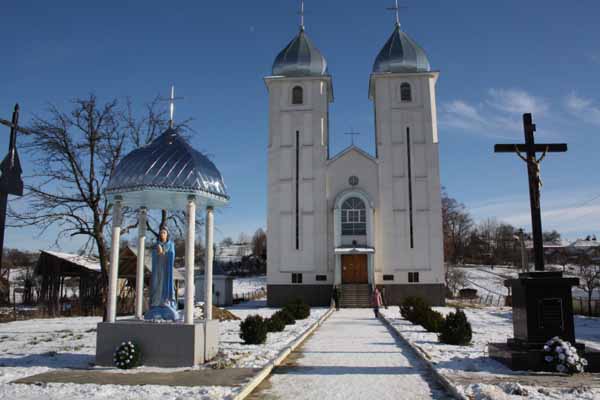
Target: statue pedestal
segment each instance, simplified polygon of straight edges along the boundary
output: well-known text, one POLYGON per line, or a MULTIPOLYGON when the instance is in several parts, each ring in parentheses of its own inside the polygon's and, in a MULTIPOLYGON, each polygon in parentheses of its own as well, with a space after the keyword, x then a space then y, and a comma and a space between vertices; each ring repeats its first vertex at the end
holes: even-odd
POLYGON ((142 355, 142 365, 162 367, 186 367, 201 364, 215 357, 218 351, 219 337, 218 320, 199 321, 191 325, 180 323, 155 323, 136 320, 122 320, 114 323, 98 323, 97 331, 96 364, 103 366, 113 366, 113 356, 116 348, 123 342, 132 341, 140 346, 142 355))
POLYGON ((544 360, 545 355, 543 349, 545 342, 555 336, 567 341, 574 345, 589 362, 586 372, 597 372, 600 368, 600 353, 592 350, 586 350, 584 345, 575 341, 574 319, 572 305, 572 287, 579 283, 578 278, 566 278, 562 276, 562 272, 531 272, 519 274, 519 278, 510 280, 505 283, 512 287, 512 299, 514 338, 508 339, 506 343, 489 343, 488 347, 490 356, 506 365, 513 370, 528 370, 541 371, 549 369, 548 364, 544 360))

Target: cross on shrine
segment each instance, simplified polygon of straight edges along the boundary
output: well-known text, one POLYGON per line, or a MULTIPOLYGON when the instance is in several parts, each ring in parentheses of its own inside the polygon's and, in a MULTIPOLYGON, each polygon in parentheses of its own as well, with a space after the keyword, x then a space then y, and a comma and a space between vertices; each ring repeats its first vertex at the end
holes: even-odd
POLYGON ((351 132, 347 132, 343 134, 348 135, 351 137, 351 145, 354 145, 354 136, 357 136, 361 134, 359 132, 349 131, 351 132))
POLYGON ((167 99, 162 98, 161 100, 165 101, 169 101, 170 105, 170 110, 169 108, 170 113, 169 126, 172 130, 174 127, 174 118, 175 100, 181 100, 184 98, 182 97, 175 97, 175 90, 173 84, 171 87, 171 93, 169 98, 167 99))
POLYGON ((544 271, 544 264, 543 241, 541 217, 540 204, 540 188, 542 184, 540 177, 540 163, 548 152, 567 152, 567 144, 562 143, 558 144, 535 144, 534 135, 536 128, 532 121, 532 115, 528 113, 523 115, 523 120, 525 140, 525 144, 496 144, 494 147, 494 152, 499 153, 515 153, 527 164, 531 214, 533 239, 534 245, 535 271, 544 271), (538 159, 536 153, 543 153, 538 159), (521 155, 525 152, 525 156, 521 155))
POLYGON ((23 196, 23 182, 21 176, 22 170, 16 146, 17 132, 30 133, 29 131, 18 126, 19 114, 19 105, 15 104, 11 122, 0 119, 0 123, 10 127, 10 134, 9 149, 8 153, 0 165, 0 258, 0 270, 1 272, 6 216, 8 195, 23 196))

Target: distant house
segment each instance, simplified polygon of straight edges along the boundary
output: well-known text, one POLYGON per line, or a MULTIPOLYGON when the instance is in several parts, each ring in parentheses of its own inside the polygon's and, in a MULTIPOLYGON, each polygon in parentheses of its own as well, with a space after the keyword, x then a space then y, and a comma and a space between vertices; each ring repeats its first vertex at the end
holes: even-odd
POLYGON ((49 315, 60 315, 62 304, 67 295, 67 284, 76 283, 78 287, 76 301, 81 314, 94 314, 96 309, 102 305, 101 288, 101 267, 97 258, 53 251, 41 250, 35 270, 35 274, 41 278, 39 302, 46 304, 49 315))
MULTIPOLYGON (((101 268, 98 258, 54 251, 42 250, 35 269, 35 274, 41 278, 41 284, 39 301, 47 306, 50 315, 59 315, 63 302, 76 303, 81 314, 96 314, 102 305, 101 286, 101 268)), ((135 292, 135 280, 137 272, 137 249, 127 246, 121 250, 119 260, 119 295, 130 299, 131 301, 121 301, 119 313, 128 313, 133 311, 133 296, 135 292)), ((146 252, 144 263, 144 274, 145 288, 148 289, 152 269, 151 252, 146 252)), ((175 283, 178 288, 184 280, 183 274, 177 268, 174 272, 175 283)))
MULTIPOLYGON (((598 262, 600 262, 600 241, 596 240, 596 236, 588 236, 585 238, 581 238, 574 241, 564 240, 564 239, 557 242, 544 242, 544 253, 549 260, 558 261, 562 259, 565 263, 569 260, 574 261, 578 256, 586 255, 598 262)), ((526 247, 532 257, 533 241, 526 241, 526 247)))
MULTIPOLYGON (((229 306, 233 304, 233 277, 223 270, 219 263, 215 263, 213 267, 213 304, 216 306, 229 306)), ((200 273, 197 271, 195 275, 195 299, 198 301, 204 301, 204 293, 205 295, 204 286, 204 270, 200 273)))
POLYGON ((243 257, 252 255, 252 245, 249 243, 236 243, 231 245, 221 246, 217 246, 214 260, 218 263, 226 264, 233 263, 237 263, 241 262, 243 257))

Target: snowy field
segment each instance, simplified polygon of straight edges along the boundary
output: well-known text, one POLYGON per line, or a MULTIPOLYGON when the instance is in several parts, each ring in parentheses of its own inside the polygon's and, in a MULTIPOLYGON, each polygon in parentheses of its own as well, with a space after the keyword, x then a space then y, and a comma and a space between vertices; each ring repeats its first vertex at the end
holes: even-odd
MULTIPOLYGON (((9 383, 20 378, 54 370, 74 368, 79 369, 94 368, 104 371, 124 372, 113 368, 93 367, 95 349, 96 325, 101 319, 96 317, 80 318, 37 319, 0 324, 0 399, 6 400, 13 399, 25 400, 42 399, 146 399, 216 399, 229 398, 240 389, 232 387, 194 387, 90 385, 60 384, 21 385, 9 383)), ((265 345, 243 345, 239 336, 239 321, 224 321, 220 323, 220 350, 217 359, 220 366, 261 368, 271 360, 327 311, 323 308, 311 310, 311 317, 288 327, 282 332, 269 334, 265 345)), ((266 307, 265 301, 244 303, 228 309, 242 319, 251 314, 257 314, 267 317, 278 310, 266 307)), ((172 369, 141 367, 127 372, 132 373, 139 371, 172 372, 172 369)))
MULTIPOLYGON (((386 310, 382 310, 382 314, 397 328, 403 337, 429 355, 430 360, 438 371, 448 376, 480 376, 484 378, 496 375, 519 375, 515 372, 487 356, 487 343, 492 342, 505 342, 507 338, 513 336, 512 313, 511 308, 501 307, 469 308, 464 310, 472 326, 473 332, 472 346, 455 346, 442 344, 438 342, 436 333, 428 333, 420 326, 415 325, 401 318, 398 307, 391 307, 386 310)), ((600 318, 575 317, 576 337, 587 346, 600 349, 600 318)), ((523 399, 523 397, 506 395, 502 389, 494 385, 472 384, 465 387, 460 387, 463 393, 476 400, 493 399, 523 399)), ((529 399, 563 399, 567 400, 584 399, 600 399, 600 390, 596 389, 583 393, 574 393, 543 389, 544 393, 540 393, 536 387, 526 387, 530 392, 529 399)), ((437 311, 446 314, 455 309, 448 307, 434 307, 437 311)))
POLYGON ((266 276, 262 276, 240 277, 236 277, 233 281, 233 291, 234 297, 240 297, 246 294, 253 293, 260 290, 266 291, 266 276))
MULTIPOLYGON (((456 267, 465 272, 467 283, 465 287, 473 288, 478 290, 478 296, 490 296, 496 299, 500 296, 504 297, 508 295, 508 289, 503 285, 504 279, 517 278, 520 271, 517 269, 505 267, 497 267, 491 268, 488 266, 472 266, 468 267, 456 267)), ((581 288, 573 287, 573 298, 583 298, 587 299, 587 295, 581 288)), ((600 299, 600 290, 596 290, 593 294, 593 298, 600 299)), ((562 271, 562 267, 552 265, 547 268, 562 271)), ((573 269, 568 269, 565 276, 573 276, 573 269)), ((492 301, 495 305, 496 300, 492 301)))

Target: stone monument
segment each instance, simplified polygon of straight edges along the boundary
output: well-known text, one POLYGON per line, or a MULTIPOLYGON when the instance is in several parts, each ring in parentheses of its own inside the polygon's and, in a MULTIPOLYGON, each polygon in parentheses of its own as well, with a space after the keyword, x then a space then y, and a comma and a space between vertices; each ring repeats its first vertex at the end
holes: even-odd
POLYGON ((214 357, 218 350, 218 321, 212 321, 212 280, 214 208, 226 205, 229 199, 223 179, 217 168, 206 156, 192 148, 173 126, 174 93, 172 89, 171 96, 171 117, 169 128, 149 145, 136 149, 123 158, 117 167, 106 189, 106 194, 112 206, 112 241, 107 306, 108 320, 98 324, 97 335, 96 361, 97 365, 112 365, 114 349, 123 341, 135 341, 141 348, 144 365, 167 367, 180 367, 197 365, 214 357), (154 248, 157 257, 153 261, 152 308, 143 316, 144 256, 148 209, 186 210, 187 228, 185 247, 185 303, 182 320, 173 302, 172 261, 174 250, 169 247, 168 232, 161 232, 162 237, 154 248), (120 235, 123 207, 138 210, 138 246, 135 310, 135 318, 116 319, 120 235), (196 212, 197 207, 205 208, 206 246, 204 320, 194 321, 194 255, 196 212))
MULTIPOLYGON (((578 278, 565 278, 561 272, 545 272, 540 203, 540 163, 547 153, 567 151, 567 144, 536 144, 534 139, 535 125, 530 114, 523 114, 525 144, 499 144, 495 146, 495 152, 513 152, 526 162, 528 173, 533 238, 534 244, 535 272, 520 273, 519 278, 506 281, 506 285, 512 287, 512 298, 514 337, 505 343, 489 343, 489 353, 491 357, 505 364, 514 370, 530 370, 539 371, 549 369, 544 360, 543 346, 545 342, 556 336, 573 344, 582 354, 585 350, 585 345, 575 342, 575 335, 572 302, 572 287, 579 284, 578 278), (541 157, 536 156, 537 152, 543 153, 541 157)), ((587 371, 594 372, 600 368, 597 352, 586 351, 585 356, 588 360, 587 371)))

